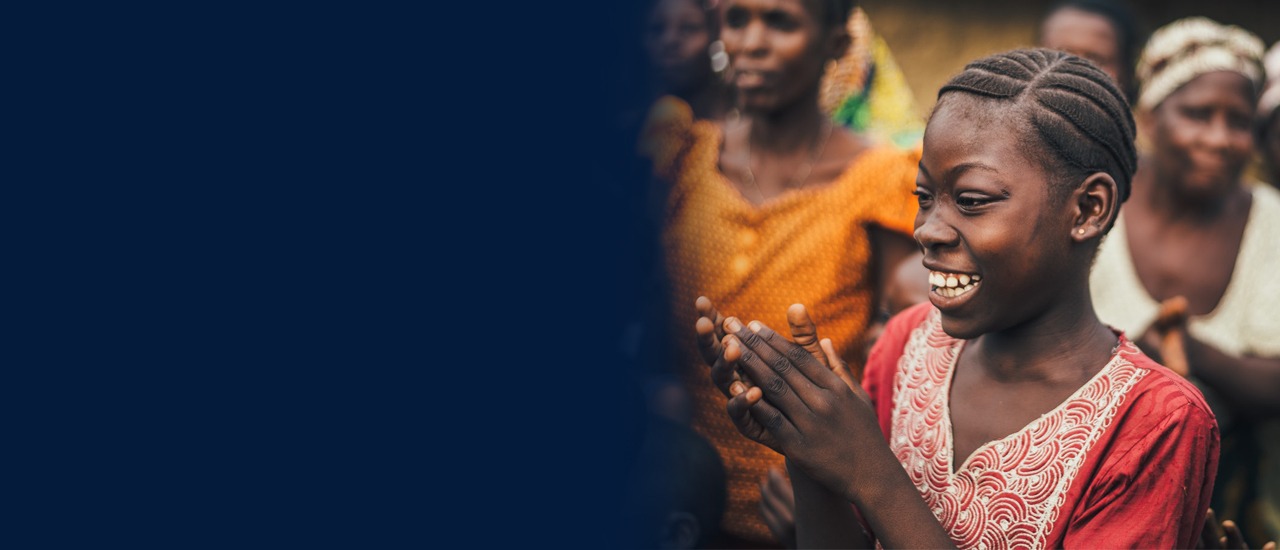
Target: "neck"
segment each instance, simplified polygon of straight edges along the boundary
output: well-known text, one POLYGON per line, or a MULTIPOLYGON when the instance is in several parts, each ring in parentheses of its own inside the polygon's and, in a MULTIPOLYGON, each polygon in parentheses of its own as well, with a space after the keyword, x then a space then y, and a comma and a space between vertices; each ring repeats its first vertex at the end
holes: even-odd
POLYGON ((1232 190, 1215 197, 1188 196, 1181 191, 1182 185, 1177 180, 1180 175, 1172 174, 1167 175, 1157 174, 1156 168, 1143 160, 1132 181, 1132 199, 1144 209, 1154 213, 1164 220, 1201 222, 1215 220, 1225 212, 1238 187, 1233 187, 1232 190))
POLYGON ((746 118, 749 123, 749 143, 754 150, 781 153, 791 152, 810 147, 820 136, 820 132, 828 122, 826 115, 822 113, 818 106, 816 86, 811 94, 807 94, 791 104, 770 112, 747 113, 746 118))
POLYGON ((977 357, 992 379, 1006 381, 1045 381, 1053 383, 1069 383, 1090 377, 1106 364, 1116 343, 1116 336, 1099 321, 1093 307, 1085 273, 1086 280, 1074 285, 1075 290, 1056 297, 1058 306, 1037 317, 1005 330, 985 334, 975 340, 977 357))

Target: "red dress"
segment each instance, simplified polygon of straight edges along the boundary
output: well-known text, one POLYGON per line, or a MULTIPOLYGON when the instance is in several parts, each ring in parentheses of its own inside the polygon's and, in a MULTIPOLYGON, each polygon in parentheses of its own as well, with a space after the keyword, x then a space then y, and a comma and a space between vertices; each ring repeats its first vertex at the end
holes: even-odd
POLYGON ((910 308, 891 320, 870 354, 863 384, 870 396, 889 445, 954 542, 961 548, 1192 548, 1202 527, 1217 468, 1219 437, 1216 421, 1197 388, 1147 357, 1122 335, 1120 349, 1099 373, 1063 403, 1015 433, 980 447, 953 473, 949 394, 952 374, 964 342, 950 337, 940 327, 940 314, 929 302, 910 308))

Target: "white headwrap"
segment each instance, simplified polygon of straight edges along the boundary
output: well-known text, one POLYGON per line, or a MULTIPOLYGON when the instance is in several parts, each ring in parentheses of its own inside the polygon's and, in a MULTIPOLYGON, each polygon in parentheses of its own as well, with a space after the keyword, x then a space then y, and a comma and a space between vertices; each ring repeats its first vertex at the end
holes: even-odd
POLYGON ((1150 111, 1179 88, 1199 76, 1210 72, 1229 71, 1241 74, 1253 82, 1255 91, 1259 89, 1264 77, 1261 61, 1265 45, 1255 34, 1236 26, 1223 25, 1203 17, 1189 17, 1171 23, 1154 32, 1142 53, 1137 68, 1137 76, 1141 85, 1137 106, 1140 111, 1150 111))

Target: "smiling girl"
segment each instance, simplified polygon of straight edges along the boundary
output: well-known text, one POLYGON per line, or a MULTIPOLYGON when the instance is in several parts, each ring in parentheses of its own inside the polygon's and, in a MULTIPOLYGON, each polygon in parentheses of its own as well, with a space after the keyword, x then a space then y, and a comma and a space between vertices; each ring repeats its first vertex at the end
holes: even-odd
POLYGON ((800 547, 1048 547, 1192 547, 1201 531, 1219 454, 1216 422, 1196 388, 1144 355, 1126 336, 1099 321, 1090 298, 1089 271, 1101 239, 1113 225, 1135 171, 1134 124, 1125 99, 1110 77, 1085 60, 1055 50, 1017 50, 976 61, 943 87, 926 131, 916 188, 919 206, 914 231, 930 273, 930 300, 893 318, 873 350, 861 387, 842 382, 840 360, 824 339, 821 354, 811 354, 759 322, 726 318, 724 340, 703 339, 708 354, 723 357, 710 376, 730 398, 727 411, 741 433, 785 455, 795 492, 797 540, 800 547))

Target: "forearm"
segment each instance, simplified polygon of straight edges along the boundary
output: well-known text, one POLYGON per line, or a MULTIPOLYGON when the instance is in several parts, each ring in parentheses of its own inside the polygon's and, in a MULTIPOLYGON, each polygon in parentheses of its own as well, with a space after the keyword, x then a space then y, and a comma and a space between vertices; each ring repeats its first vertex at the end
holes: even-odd
POLYGON ((1188 335, 1185 339, 1185 348, 1191 373, 1219 392, 1242 414, 1255 417, 1260 416, 1267 417, 1280 415, 1280 359, 1233 356, 1188 335))
POLYGON ((794 466, 788 460, 787 467, 795 497, 795 507, 796 541, 798 548, 873 548, 873 543, 864 531, 850 502, 839 494, 828 489, 811 478, 799 468, 794 466))
POLYGON ((860 482, 850 487, 848 497, 858 508, 881 544, 886 548, 954 548, 954 543, 927 505, 917 489, 887 446, 881 445, 862 454, 865 467, 860 482))

